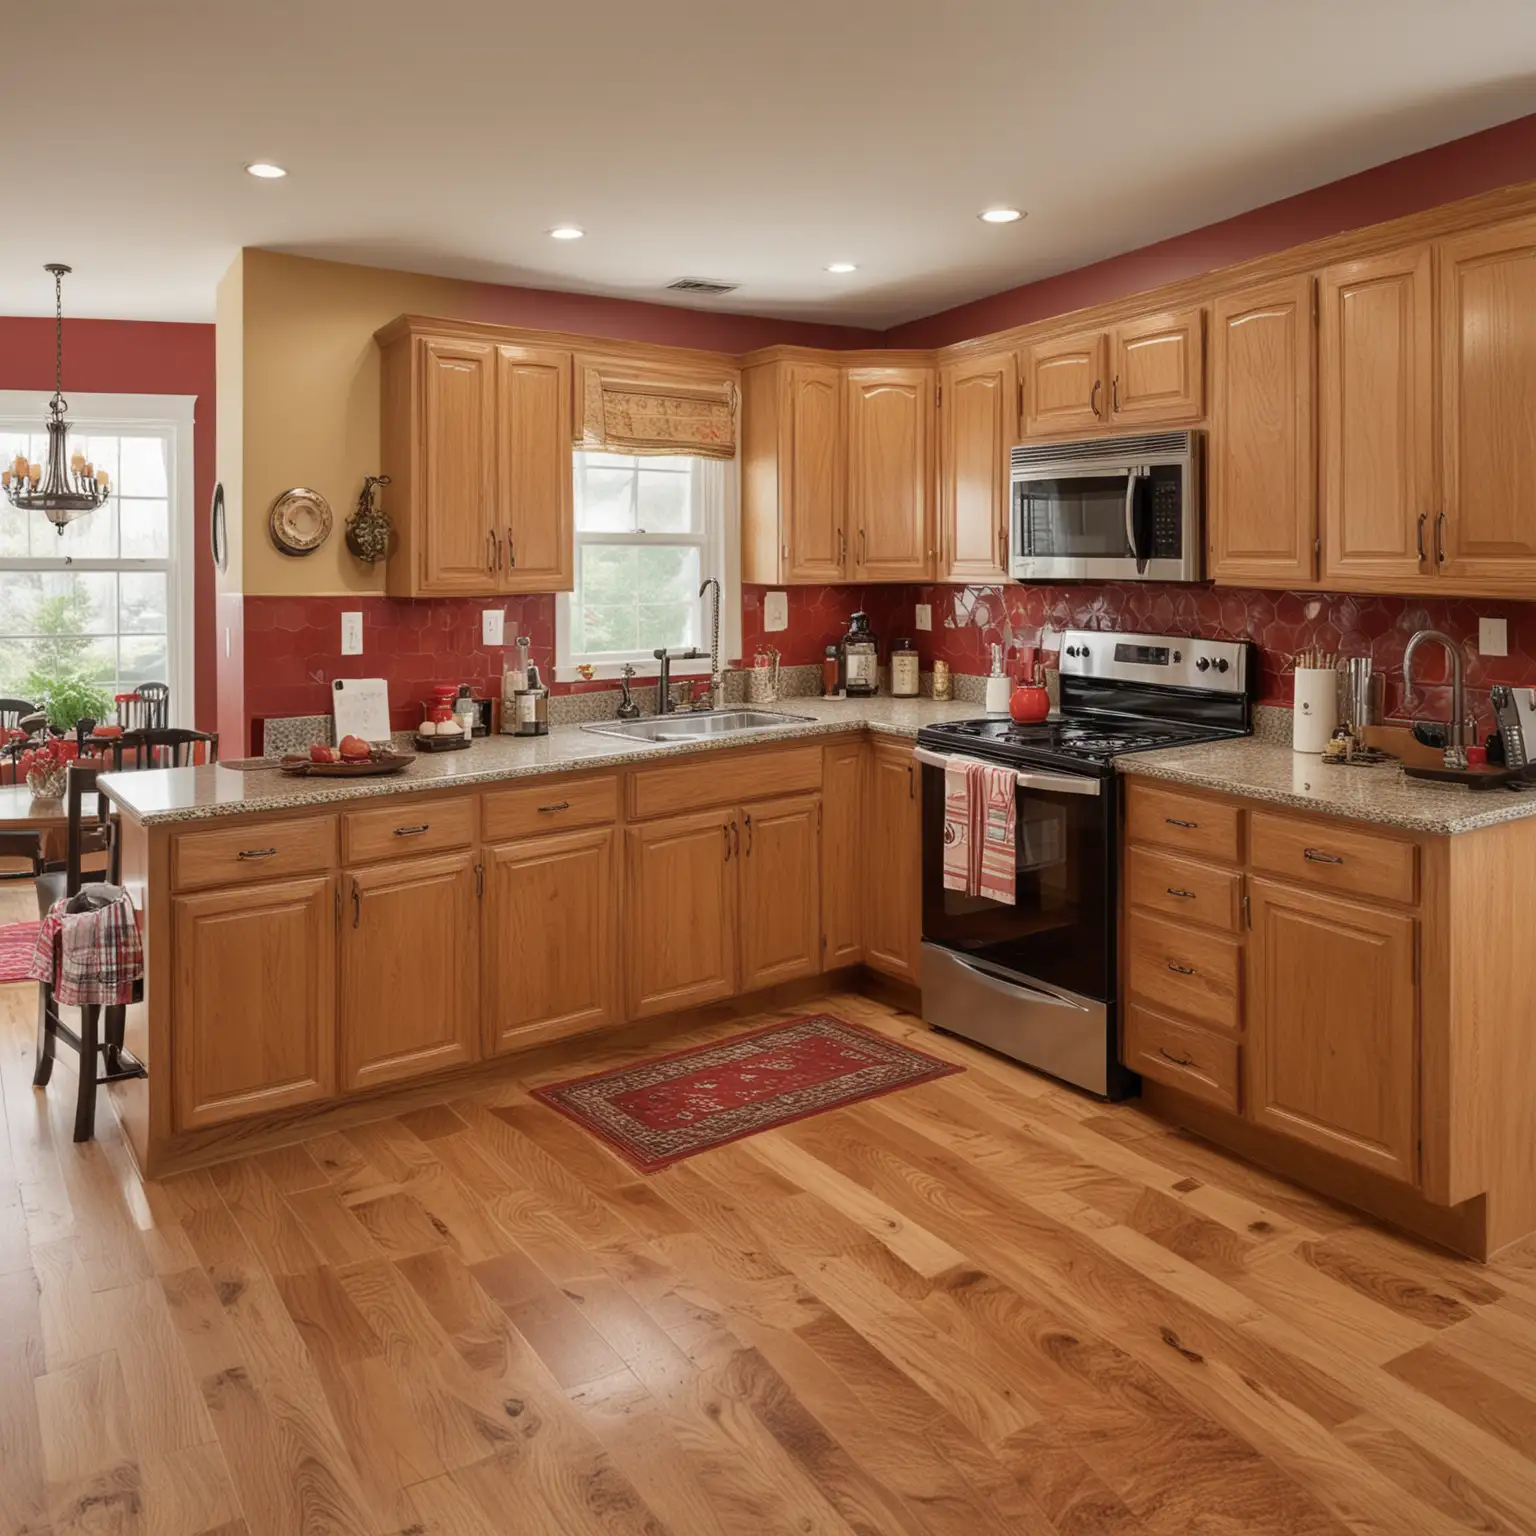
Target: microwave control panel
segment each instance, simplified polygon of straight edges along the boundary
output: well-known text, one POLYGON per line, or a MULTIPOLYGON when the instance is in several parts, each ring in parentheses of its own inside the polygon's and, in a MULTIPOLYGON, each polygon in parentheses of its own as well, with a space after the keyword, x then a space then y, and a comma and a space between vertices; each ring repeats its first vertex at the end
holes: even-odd
POLYGON ((1183 498, 1179 468, 1171 466, 1153 470, 1151 476, 1151 501, 1152 523, 1150 556, 1155 559, 1180 559, 1183 553, 1183 498))

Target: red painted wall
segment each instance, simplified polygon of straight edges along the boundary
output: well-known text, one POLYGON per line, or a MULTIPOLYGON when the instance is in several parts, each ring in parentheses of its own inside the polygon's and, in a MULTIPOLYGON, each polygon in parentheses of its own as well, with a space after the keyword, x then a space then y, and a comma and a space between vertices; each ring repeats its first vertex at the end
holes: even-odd
POLYGON ((1320 238, 1418 212, 1431 207, 1536 178, 1536 118, 1536 113, 1365 171, 1206 227, 1081 268, 1021 286, 908 323, 886 333, 885 344, 894 347, 935 347, 1048 318, 1143 291, 1320 238))
MULTIPOLYGON (((65 392, 180 394, 196 396, 194 437, 195 571, 194 613, 195 719, 199 728, 214 729, 216 708, 214 584, 206 512, 212 493, 215 459, 215 394, 214 329, 213 325, 66 319, 64 326, 65 392)), ((55 323, 47 318, 0 317, 0 388, 51 391, 54 384, 55 323)))

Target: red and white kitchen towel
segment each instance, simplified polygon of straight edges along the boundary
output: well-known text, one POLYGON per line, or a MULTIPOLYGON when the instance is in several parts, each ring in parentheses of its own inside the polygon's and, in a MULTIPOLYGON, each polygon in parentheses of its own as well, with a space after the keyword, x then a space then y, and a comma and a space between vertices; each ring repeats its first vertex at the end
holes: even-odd
POLYGON ((946 762, 943 864, 943 887, 1009 905, 1015 904, 1016 849, 1015 772, 1007 768, 953 759, 946 762))

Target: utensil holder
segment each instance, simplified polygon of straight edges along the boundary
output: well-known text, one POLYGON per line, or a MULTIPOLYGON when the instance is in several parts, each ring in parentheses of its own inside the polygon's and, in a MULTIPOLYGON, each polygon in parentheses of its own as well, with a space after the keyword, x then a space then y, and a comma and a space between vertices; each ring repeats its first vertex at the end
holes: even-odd
POLYGON ((766 667, 754 667, 745 669, 746 679, 746 697, 748 702, 754 704, 766 704, 776 702, 778 697, 774 669, 766 667))
POLYGON ((1337 728, 1338 716, 1339 673, 1334 669, 1296 669, 1294 681, 1293 750, 1298 753, 1321 754, 1337 728))

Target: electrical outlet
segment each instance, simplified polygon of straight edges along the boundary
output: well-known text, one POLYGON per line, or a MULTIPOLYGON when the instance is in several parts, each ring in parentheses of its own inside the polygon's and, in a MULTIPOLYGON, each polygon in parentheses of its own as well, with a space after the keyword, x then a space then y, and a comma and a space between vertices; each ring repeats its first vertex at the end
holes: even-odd
POLYGON ((341 655, 358 655, 363 653, 363 616, 361 612, 343 612, 341 616, 341 655))
POLYGON ((1507 621, 1503 619, 1480 618, 1478 649, 1480 655, 1487 657, 1504 657, 1508 655, 1507 629, 1507 621))
POLYGON ((780 591, 770 591, 764 597, 764 629, 768 632, 786 631, 788 624, 787 593, 780 591))
POLYGON ((915 611, 915 626, 918 631, 932 631, 932 609, 930 604, 916 604, 915 611))
POLYGON ((504 627, 505 615, 503 610, 482 610, 482 643, 489 646, 500 646, 504 644, 504 627))

